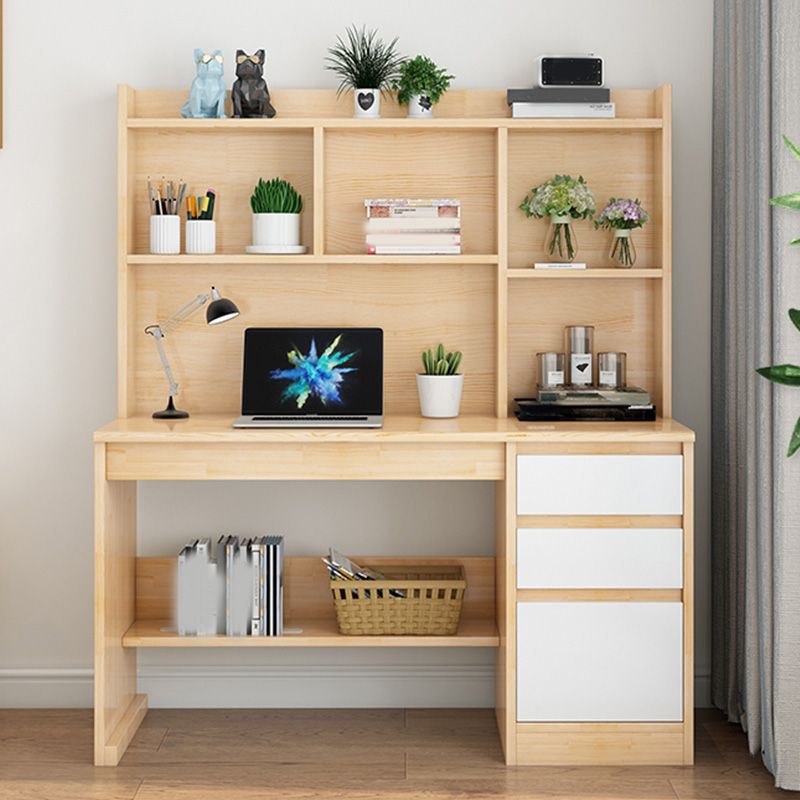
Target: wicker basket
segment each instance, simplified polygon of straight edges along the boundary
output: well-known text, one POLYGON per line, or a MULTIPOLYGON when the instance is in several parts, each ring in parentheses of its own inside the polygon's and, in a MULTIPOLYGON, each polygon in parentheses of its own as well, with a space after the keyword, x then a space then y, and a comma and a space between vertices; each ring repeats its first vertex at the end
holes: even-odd
POLYGON ((340 633, 344 635, 422 635, 434 636, 453 635, 457 632, 466 584, 462 565, 441 566, 398 566, 377 568, 388 579, 372 581, 352 581, 331 579, 331 587, 340 633))

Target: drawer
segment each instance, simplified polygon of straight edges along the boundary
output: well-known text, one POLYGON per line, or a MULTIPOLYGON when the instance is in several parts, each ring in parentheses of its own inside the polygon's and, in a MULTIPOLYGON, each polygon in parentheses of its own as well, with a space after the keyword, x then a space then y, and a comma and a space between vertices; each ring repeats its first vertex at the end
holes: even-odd
POLYGON ((517 605, 517 715, 519 722, 681 721, 683 700, 682 664, 683 658, 682 604, 654 602, 524 602, 517 605))
POLYGON ((523 515, 679 515, 683 513, 683 460, 681 455, 522 455, 517 457, 517 512, 523 515))
POLYGON ((681 588, 683 571, 683 533, 681 529, 635 528, 616 529, 556 528, 527 528, 517 530, 517 587, 522 588, 681 588))

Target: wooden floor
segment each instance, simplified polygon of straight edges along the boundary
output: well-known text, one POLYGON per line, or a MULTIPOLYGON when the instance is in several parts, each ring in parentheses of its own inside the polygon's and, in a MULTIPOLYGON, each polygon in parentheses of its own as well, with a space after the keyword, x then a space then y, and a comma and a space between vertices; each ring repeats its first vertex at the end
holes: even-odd
POLYGON ((699 711, 697 726, 697 762, 695 767, 561 768, 505 768, 502 763, 492 710, 158 710, 151 710, 118 768, 91 767, 91 719, 89 710, 0 710, 0 799, 5 800, 213 800, 344 798, 350 800, 476 798, 662 799, 749 800, 772 796, 793 797, 772 787, 772 777, 747 752, 744 734, 713 711, 699 711))

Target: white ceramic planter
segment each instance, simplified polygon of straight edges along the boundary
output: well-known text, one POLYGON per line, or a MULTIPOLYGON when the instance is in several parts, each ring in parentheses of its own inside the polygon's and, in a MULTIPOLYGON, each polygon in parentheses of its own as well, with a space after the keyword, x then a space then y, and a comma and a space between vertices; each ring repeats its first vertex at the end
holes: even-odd
POLYGON ((433 105, 427 95, 412 95, 409 100, 408 107, 408 117, 421 119, 428 118, 432 118, 433 114, 433 105))
POLYGON ((449 375, 433 375, 417 374, 416 377, 420 404, 421 416, 431 418, 450 418, 457 417, 459 413, 464 378, 463 374, 449 375))
POLYGON ((300 242, 300 213, 257 213, 252 215, 252 242, 256 247, 279 246, 298 246, 300 242))
POLYGON ((381 95, 379 89, 355 89, 353 93, 354 101, 354 117, 359 118, 380 118, 380 107, 381 95))

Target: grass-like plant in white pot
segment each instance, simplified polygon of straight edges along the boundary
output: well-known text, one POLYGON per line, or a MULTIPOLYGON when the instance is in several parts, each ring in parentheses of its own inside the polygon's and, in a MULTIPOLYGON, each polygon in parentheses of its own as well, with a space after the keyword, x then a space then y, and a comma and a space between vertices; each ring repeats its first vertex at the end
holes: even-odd
POLYGON ((454 76, 448 74, 446 70, 437 66, 429 57, 418 55, 414 58, 403 62, 400 66, 400 74, 393 87, 398 90, 398 103, 408 105, 408 117, 415 118, 431 118, 433 114, 433 106, 438 103, 442 95, 449 87, 454 76))
POLYGON ((447 352, 441 342, 435 350, 429 349, 422 352, 423 373, 418 373, 416 377, 422 417, 437 418, 451 418, 459 415, 464 375, 457 372, 462 360, 461 351, 447 352))
POLYGON ((267 181, 260 179, 250 198, 252 213, 252 244, 246 251, 257 253, 298 253, 306 251, 300 244, 300 219, 303 206, 302 197, 288 181, 277 177, 267 181))
POLYGON ((326 68, 334 72, 340 79, 337 95, 351 88, 354 94, 354 116, 360 118, 380 118, 381 94, 390 88, 398 76, 398 70, 403 58, 396 50, 397 37, 387 44, 377 36, 377 31, 352 26, 346 29, 344 38, 338 37, 335 45, 329 49, 326 59, 326 68))

